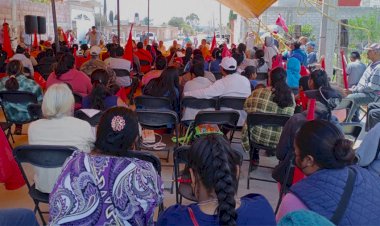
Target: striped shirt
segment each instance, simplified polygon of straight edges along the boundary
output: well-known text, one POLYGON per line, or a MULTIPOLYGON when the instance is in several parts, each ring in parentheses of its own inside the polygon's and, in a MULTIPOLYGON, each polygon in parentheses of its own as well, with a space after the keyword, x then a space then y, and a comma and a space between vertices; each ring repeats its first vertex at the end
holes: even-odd
POLYGON ((352 90, 353 93, 365 93, 374 98, 375 97, 377 96, 379 91, 380 91, 380 61, 377 61, 377 62, 370 64, 364 72, 363 75, 359 81, 358 85, 353 87, 352 90))

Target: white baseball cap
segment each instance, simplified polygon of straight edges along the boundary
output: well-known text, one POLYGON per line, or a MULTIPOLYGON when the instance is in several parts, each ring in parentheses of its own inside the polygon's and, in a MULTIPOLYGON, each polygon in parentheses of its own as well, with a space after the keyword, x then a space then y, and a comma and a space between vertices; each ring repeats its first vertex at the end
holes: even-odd
POLYGON ((220 65, 223 69, 230 71, 236 70, 237 68, 237 63, 235 59, 231 57, 224 57, 221 62, 220 65))
POLYGON ((94 56, 96 56, 100 55, 101 49, 100 47, 96 46, 92 46, 90 50, 90 54, 94 56))

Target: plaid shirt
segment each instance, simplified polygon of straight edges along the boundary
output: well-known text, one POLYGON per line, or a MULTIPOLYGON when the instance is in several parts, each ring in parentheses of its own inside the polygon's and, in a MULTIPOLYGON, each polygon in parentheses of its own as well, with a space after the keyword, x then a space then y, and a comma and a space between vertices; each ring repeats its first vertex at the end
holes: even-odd
MULTIPOLYGON (((277 103, 273 102, 273 98, 272 91, 266 88, 262 88, 253 91, 251 95, 246 99, 244 106, 244 110, 248 113, 256 112, 267 113, 272 113, 289 115, 293 115, 295 107, 295 102, 290 107, 280 108, 277 103)), ((274 127, 270 127, 256 126, 251 129, 251 138, 256 142, 262 145, 271 147, 275 148, 281 136, 282 128, 274 127)), ((244 124, 242 132, 242 144, 245 151, 249 152, 250 149, 248 135, 247 126, 248 125, 244 124)))
MULTIPOLYGON (((26 105, 22 104, 16 104, 4 102, 3 103, 8 120, 13 121, 22 122, 30 120, 30 116, 27 107, 29 104, 26 105)), ((43 97, 41 88, 34 80, 30 79, 23 75, 20 75, 16 77, 16 78, 19 84, 19 88, 18 91, 25 91, 33 93, 37 98, 38 103, 42 102, 43 97)), ((5 84, 8 79, 10 78, 7 77, 0 80, 0 91, 6 91, 5 84)))

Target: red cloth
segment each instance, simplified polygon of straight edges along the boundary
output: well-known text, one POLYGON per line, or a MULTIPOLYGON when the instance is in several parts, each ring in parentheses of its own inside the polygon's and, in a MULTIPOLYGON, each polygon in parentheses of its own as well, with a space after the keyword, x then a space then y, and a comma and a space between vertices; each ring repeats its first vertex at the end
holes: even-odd
POLYGON ((5 134, 4 134, 3 130, 0 129, 0 167, 0 183, 4 183, 7 190, 14 190, 19 188, 26 184, 25 183, 25 182, 22 175, 20 170, 14 158, 12 153, 12 149, 9 144, 5 134))
POLYGON ((79 94, 83 96, 86 96, 90 94, 92 89, 92 86, 90 78, 85 74, 82 72, 75 69, 71 69, 71 70, 57 78, 54 71, 48 78, 47 83, 47 85, 46 83, 48 89, 51 85, 58 83, 66 83, 70 84, 73 90, 73 92, 79 94))
POLYGON ((41 90, 46 90, 46 83, 47 83, 45 79, 41 76, 41 74, 35 71, 34 74, 34 81, 43 89, 41 90))
POLYGON ((227 44, 224 44, 222 52, 222 58, 227 57, 232 57, 232 55, 227 46, 227 44))
POLYGON ((300 75, 303 77, 303 76, 307 76, 311 74, 310 73, 308 69, 307 70, 307 66, 306 68, 303 64, 301 67, 300 75))
POLYGON ((321 60, 321 66, 324 71, 326 69, 325 58, 326 57, 322 57, 321 60))
POLYGON ((34 32, 33 49, 34 48, 38 48, 39 47, 37 35, 37 32, 34 32))
POLYGON ((271 71, 272 70, 278 67, 284 67, 282 68, 286 69, 286 64, 284 64, 284 62, 282 58, 282 54, 277 54, 272 60, 272 67, 271 71))
POLYGON ((86 62, 90 60, 92 58, 89 55, 88 53, 86 57, 82 56, 75 56, 75 65, 76 69, 78 69, 79 70, 82 65, 86 62))
POLYGON ((307 121, 311 121, 315 119, 315 111, 316 103, 316 99, 310 99, 309 104, 309 106, 307 114, 307 121))
POLYGON ((213 37, 211 46, 210 50, 211 54, 212 52, 216 47, 216 36, 214 31, 214 36, 213 37))
POLYGON ((131 92, 131 87, 122 87, 124 88, 120 88, 120 90, 116 93, 116 97, 117 96, 122 100, 127 103, 129 93, 131 92))
POLYGON ((144 74, 150 71, 151 70, 151 66, 153 61, 153 58, 149 51, 142 49, 138 49, 138 51, 134 54, 139 58, 140 62, 141 72, 145 73, 144 74))
POLYGON ((132 23, 130 30, 129 37, 127 43, 125 47, 123 58, 130 61, 131 62, 133 62, 133 50, 132 35, 132 31, 133 25, 132 23))
POLYGON ((282 14, 279 14, 277 19, 276 21, 276 25, 277 25, 283 28, 283 29, 287 34, 288 32, 289 31, 287 26, 286 23, 286 22, 281 15, 282 14))
POLYGON ((8 59, 12 57, 13 57, 14 53, 12 49, 10 37, 9 32, 9 27, 5 20, 4 22, 3 25, 3 50, 7 53, 7 57, 8 59))
POLYGON ((304 91, 300 91, 299 96, 298 104, 301 105, 303 110, 307 110, 308 98, 305 94, 304 91))
POLYGON ((348 89, 349 88, 347 75, 346 64, 345 54, 343 49, 342 48, 340 52, 341 54, 342 68, 343 74, 343 78, 345 89, 348 89))

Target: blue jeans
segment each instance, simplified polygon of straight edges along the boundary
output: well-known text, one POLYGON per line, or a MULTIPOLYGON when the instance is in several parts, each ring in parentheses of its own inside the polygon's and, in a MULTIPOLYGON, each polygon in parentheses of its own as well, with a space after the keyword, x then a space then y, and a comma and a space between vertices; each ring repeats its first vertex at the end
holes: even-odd
POLYGON ((32 210, 27 209, 23 209, 19 208, 21 209, 0 209, 0 225, 5 226, 37 226, 39 225, 36 219, 35 215, 32 210))
POLYGON ((347 96, 347 98, 354 101, 354 103, 348 114, 347 118, 350 122, 355 114, 358 118, 358 111, 360 107, 360 106, 369 104, 370 103, 374 101, 374 98, 365 93, 354 93, 347 96))

